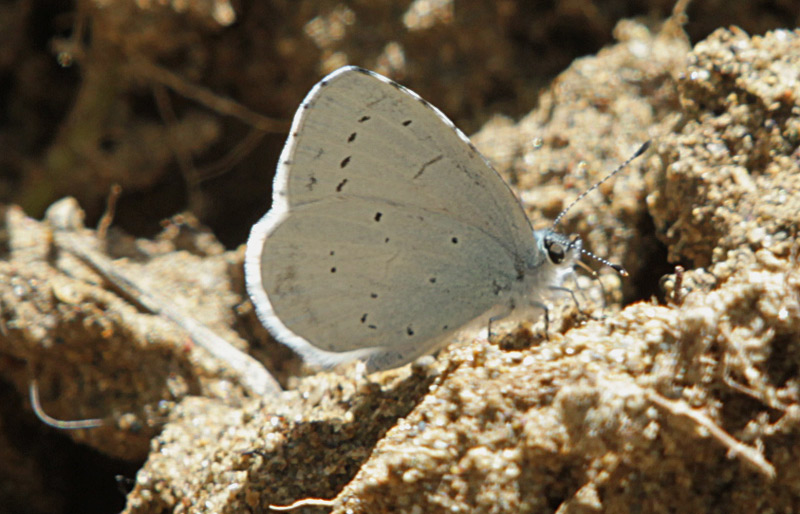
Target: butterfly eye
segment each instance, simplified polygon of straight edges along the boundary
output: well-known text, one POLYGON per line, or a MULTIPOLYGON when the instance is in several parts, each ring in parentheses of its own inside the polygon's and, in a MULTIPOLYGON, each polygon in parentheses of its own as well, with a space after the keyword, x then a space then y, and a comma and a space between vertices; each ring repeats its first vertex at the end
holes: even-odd
POLYGON ((546 240, 544 245, 547 252, 548 257, 551 262, 556 265, 562 263, 565 257, 565 250, 562 244, 558 242, 551 240, 546 240))

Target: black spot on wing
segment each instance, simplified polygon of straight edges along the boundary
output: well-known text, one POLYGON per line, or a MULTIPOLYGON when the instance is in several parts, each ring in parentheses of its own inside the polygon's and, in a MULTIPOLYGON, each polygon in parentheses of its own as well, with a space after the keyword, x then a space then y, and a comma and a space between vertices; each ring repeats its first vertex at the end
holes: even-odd
POLYGON ((412 122, 412 120, 407 120, 401 123, 403 124, 401 125, 405 126, 409 126, 412 122))
POLYGON ((380 222, 381 219, 383 214, 380 212, 376 212, 374 219, 376 222, 380 222))
POLYGON ((360 123, 363 123, 371 119, 370 116, 365 115, 358 119, 359 124, 360 123))
POLYGON ((348 144, 349 143, 353 142, 356 138, 357 134, 358 133, 354 132, 352 133, 351 133, 347 140, 348 144))
POLYGON ((348 180, 348 179, 344 178, 336 187, 336 192, 341 192, 345 185, 347 184, 348 180))
POLYGON ((346 158, 342 160, 340 164, 340 168, 345 168, 349 163, 351 159, 351 156, 347 156, 346 158))

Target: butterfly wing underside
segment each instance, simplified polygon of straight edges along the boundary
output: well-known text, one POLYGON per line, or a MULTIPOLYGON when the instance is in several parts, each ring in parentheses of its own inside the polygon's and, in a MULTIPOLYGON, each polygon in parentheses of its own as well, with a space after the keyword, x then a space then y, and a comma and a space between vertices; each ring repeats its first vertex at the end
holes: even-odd
POLYGON ((328 366, 356 358, 368 358, 373 369, 391 367, 432 350, 450 333, 492 309, 523 271, 524 259, 535 245, 529 221, 510 189, 462 134, 439 111, 413 93, 387 79, 358 68, 344 68, 328 76, 311 91, 297 112, 275 179, 272 210, 254 227, 248 246, 247 282, 262 320, 277 338, 295 349, 310 363, 328 366))

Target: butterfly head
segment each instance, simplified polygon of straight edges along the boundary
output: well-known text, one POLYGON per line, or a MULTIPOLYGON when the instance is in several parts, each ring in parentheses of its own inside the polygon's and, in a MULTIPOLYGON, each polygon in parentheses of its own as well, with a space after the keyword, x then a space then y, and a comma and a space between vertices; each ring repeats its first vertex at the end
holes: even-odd
POLYGON ((570 265, 576 261, 582 251, 582 240, 577 236, 568 237, 562 234, 550 230, 542 231, 540 245, 551 265, 557 266, 570 265))
POLYGON ((565 267, 571 267, 574 263, 580 263, 578 256, 582 254, 613 269, 622 276, 629 276, 622 266, 610 262, 582 248, 582 240, 577 236, 568 237, 554 231, 569 210, 589 194, 629 165, 634 160, 647 151, 651 143, 650 141, 645 141, 634 154, 606 176, 582 193, 565 208, 561 212, 553 222, 553 228, 549 230, 539 231, 535 233, 538 243, 552 265, 559 266, 566 262, 565 267))
POLYGON ((582 252, 582 242, 579 236, 567 236, 550 229, 533 231, 536 242, 537 254, 533 268, 537 269, 549 276, 557 276, 561 278, 572 271, 582 252))

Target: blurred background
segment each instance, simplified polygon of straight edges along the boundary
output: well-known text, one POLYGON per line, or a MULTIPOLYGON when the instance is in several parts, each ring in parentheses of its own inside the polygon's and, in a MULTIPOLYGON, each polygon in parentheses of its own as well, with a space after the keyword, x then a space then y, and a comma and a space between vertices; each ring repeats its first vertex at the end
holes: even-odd
MULTIPOLYGON (((19 204, 29 215, 40 218, 47 206, 63 196, 75 196, 86 211, 88 226, 96 225, 114 183, 122 187, 114 224, 137 236, 152 236, 160 230, 161 219, 189 210, 230 249, 244 242, 251 224, 269 208, 272 175, 294 111, 311 86, 325 74, 344 64, 355 64, 383 73, 411 88, 445 112, 469 136, 495 113, 518 119, 536 106, 538 93, 576 58, 594 53, 613 41, 612 32, 619 19, 633 18, 655 27, 670 14, 674 1, 509 0, 323 1, 293 0, 254 2, 203 0, 180 2, 104 0, 61 1, 10 0, 0 3, 0 202, 19 204)), ((735 24, 752 34, 799 25, 800 3, 790 0, 707 0, 690 3, 686 31, 695 43, 717 28, 735 24)))

